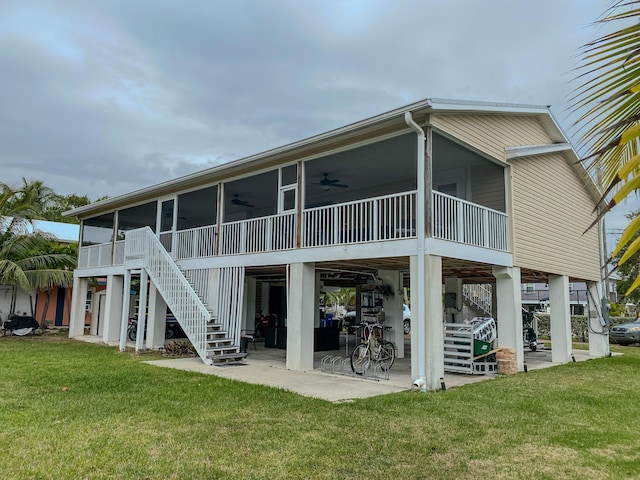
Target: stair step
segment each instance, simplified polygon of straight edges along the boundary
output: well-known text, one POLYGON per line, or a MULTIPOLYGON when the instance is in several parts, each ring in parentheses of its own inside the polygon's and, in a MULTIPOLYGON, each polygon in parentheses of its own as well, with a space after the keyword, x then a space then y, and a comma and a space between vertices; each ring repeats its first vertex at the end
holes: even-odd
POLYGON ((248 355, 245 353, 236 353, 234 354, 229 354, 213 356, 206 357, 214 364, 231 363, 237 362, 245 358, 248 355))
POLYGON ((220 339, 224 338, 228 338, 227 333, 229 332, 221 330, 217 330, 219 331, 206 332, 206 334, 207 340, 220 339))
POLYGON ((214 358, 220 356, 220 355, 235 354, 239 353, 239 347, 235 345, 228 345, 226 346, 208 347, 206 350, 208 358, 214 358))
POLYGON ((224 338, 212 339, 207 339, 206 342, 209 346, 214 347, 226 347, 233 346, 234 339, 233 339, 225 337, 224 338))

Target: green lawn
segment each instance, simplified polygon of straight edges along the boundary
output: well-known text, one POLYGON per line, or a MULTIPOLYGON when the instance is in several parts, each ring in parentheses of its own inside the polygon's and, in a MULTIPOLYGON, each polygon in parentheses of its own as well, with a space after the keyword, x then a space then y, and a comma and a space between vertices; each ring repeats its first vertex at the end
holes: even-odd
POLYGON ((358 478, 405 479, 414 478, 491 479, 640 478, 640 439, 638 413, 640 390, 640 347, 617 348, 626 355, 535 371, 429 394, 407 392, 338 404, 311 399, 278 389, 235 382, 211 376, 150 366, 141 361, 154 358, 119 352, 114 348, 75 342, 59 336, 0 337, 0 478, 147 478, 152 479, 233 478, 358 478))

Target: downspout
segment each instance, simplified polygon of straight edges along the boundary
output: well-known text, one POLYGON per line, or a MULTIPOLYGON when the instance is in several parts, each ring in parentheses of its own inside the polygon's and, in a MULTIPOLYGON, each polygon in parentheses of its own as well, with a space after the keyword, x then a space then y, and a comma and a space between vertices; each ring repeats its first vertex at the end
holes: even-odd
POLYGON ((417 123, 413 120, 411 112, 407 111, 404 116, 406 124, 417 134, 417 204, 416 208, 417 216, 416 222, 417 246, 417 279, 416 284, 418 288, 417 295, 413 296, 411 308, 416 310, 417 325, 411 327, 416 328, 417 342, 418 347, 417 351, 418 357, 418 379, 424 380, 426 376, 425 365, 426 367, 426 339, 425 316, 426 305, 425 298, 425 236, 426 232, 425 223, 426 214, 425 209, 425 167, 424 163, 425 151, 425 136, 424 132, 417 123))

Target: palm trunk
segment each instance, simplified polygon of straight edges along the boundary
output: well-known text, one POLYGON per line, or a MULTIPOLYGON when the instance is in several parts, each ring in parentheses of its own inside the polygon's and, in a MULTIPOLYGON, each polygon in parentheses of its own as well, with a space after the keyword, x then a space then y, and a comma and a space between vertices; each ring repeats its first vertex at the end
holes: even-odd
POLYGON ((40 327, 42 330, 46 329, 46 317, 50 301, 50 292, 47 288, 45 291, 45 302, 42 314, 41 322, 40 327))

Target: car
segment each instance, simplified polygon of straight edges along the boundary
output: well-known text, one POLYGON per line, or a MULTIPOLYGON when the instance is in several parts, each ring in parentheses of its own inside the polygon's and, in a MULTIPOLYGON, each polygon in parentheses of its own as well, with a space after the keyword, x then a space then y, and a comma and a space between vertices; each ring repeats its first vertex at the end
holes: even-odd
POLYGON ((633 322, 612 327, 609 334, 610 343, 614 343, 622 345, 629 345, 633 343, 640 343, 640 317, 633 322))
POLYGON ((403 328, 404 334, 409 334, 411 330, 410 324, 411 320, 411 312, 409 307, 407 304, 403 304, 403 328))

